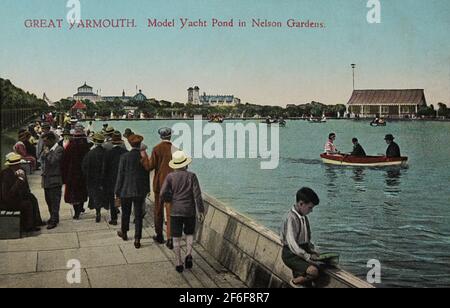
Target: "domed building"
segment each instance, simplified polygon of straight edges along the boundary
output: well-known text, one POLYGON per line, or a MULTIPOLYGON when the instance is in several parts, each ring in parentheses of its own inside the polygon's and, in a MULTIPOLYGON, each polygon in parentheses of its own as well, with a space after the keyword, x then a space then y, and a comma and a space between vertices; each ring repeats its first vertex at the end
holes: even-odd
POLYGON ((95 103, 102 100, 101 96, 98 95, 93 92, 93 88, 90 86, 85 82, 84 85, 80 86, 77 91, 77 93, 73 95, 73 99, 82 101, 87 99, 94 103, 95 103))
POLYGON ((133 99, 133 100, 138 102, 142 102, 147 100, 147 98, 142 92, 142 90, 139 90, 139 93, 134 96, 133 99))

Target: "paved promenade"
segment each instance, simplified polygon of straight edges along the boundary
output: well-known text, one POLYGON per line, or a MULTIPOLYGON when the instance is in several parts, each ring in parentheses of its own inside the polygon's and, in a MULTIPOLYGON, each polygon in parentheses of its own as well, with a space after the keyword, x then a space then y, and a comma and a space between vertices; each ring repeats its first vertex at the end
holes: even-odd
MULTIPOLYGON (((129 232, 130 241, 126 242, 117 237, 116 233, 119 228, 108 224, 109 213, 103 212, 103 219, 101 223, 95 224, 95 211, 86 210, 80 221, 72 221, 73 212, 72 207, 62 201, 60 214, 61 220, 58 228, 48 231, 44 227, 40 233, 24 235, 20 240, 0 240, 0 288, 18 287, 35 288, 53 287, 60 288, 169 288, 244 288, 245 286, 238 278, 223 267, 203 249, 197 244, 194 250, 194 268, 179 275, 175 270, 174 254, 164 246, 155 245, 151 238, 154 234, 151 213, 151 205, 147 204, 147 215, 144 222, 142 246, 141 250, 136 250, 133 245, 134 229, 129 232), (78 259, 81 264, 81 284, 69 284, 66 278, 68 271, 67 262, 72 259, 78 259)), ((38 199, 43 220, 47 220, 49 216, 43 191, 40 187, 40 175, 29 176, 31 189, 38 199)))

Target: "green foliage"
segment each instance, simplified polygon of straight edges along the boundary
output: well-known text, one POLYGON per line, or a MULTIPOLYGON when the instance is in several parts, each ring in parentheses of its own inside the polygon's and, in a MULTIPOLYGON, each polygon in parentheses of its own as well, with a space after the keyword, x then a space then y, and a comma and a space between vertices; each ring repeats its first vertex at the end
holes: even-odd
POLYGON ((37 98, 36 95, 25 92, 21 89, 13 85, 10 80, 6 80, 0 77, 0 101, 2 109, 28 108, 35 108, 44 111, 48 110, 49 108, 44 100, 37 98))

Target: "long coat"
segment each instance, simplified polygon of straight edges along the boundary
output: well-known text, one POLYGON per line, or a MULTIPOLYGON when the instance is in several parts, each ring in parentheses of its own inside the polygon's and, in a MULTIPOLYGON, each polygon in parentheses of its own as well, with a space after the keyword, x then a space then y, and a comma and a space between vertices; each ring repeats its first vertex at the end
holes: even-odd
POLYGON ((106 152, 102 146, 97 146, 87 153, 83 160, 82 165, 82 170, 86 180, 87 190, 89 198, 89 209, 98 209, 102 207, 108 207, 105 201, 104 190, 105 181, 104 172, 104 160, 106 152))
POLYGON ((159 193, 166 178, 168 174, 174 171, 169 167, 169 163, 172 158, 172 143, 167 141, 163 141, 153 148, 152 152, 151 157, 142 159, 142 163, 145 169, 150 172, 154 170, 153 187, 154 193, 159 193))
POLYGON ((105 155, 105 193, 108 198, 114 198, 115 188, 116 183, 118 174, 120 159, 122 155, 128 152, 124 147, 120 146, 116 146, 107 151, 105 155))
POLYGON ((117 180, 115 188, 115 194, 121 198, 145 197, 150 191, 150 184, 149 173, 144 168, 141 163, 141 155, 139 149, 132 149, 131 151, 122 155, 120 161, 117 180))
POLYGON ((65 185, 65 190, 64 199, 66 203, 73 204, 83 203, 87 201, 87 193, 86 180, 82 170, 82 161, 89 151, 91 146, 86 139, 73 139, 69 144, 65 150, 63 155, 62 166, 62 172, 63 182, 65 185))
POLYGON ((42 174, 42 178, 43 188, 50 188, 61 187, 63 184, 62 180, 61 167, 63 152, 64 151, 62 147, 58 145, 53 149, 55 150, 51 150, 47 153, 42 153, 41 157, 42 163, 42 167, 43 171, 42 174))

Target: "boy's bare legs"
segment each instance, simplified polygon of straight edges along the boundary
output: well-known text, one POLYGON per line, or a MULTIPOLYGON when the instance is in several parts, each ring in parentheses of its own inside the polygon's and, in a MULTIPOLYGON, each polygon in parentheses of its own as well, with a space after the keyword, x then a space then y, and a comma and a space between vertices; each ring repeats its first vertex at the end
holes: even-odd
POLYGON ((177 270, 181 268, 183 265, 181 254, 181 238, 173 238, 174 250, 174 251, 176 258, 176 262, 177 270))

